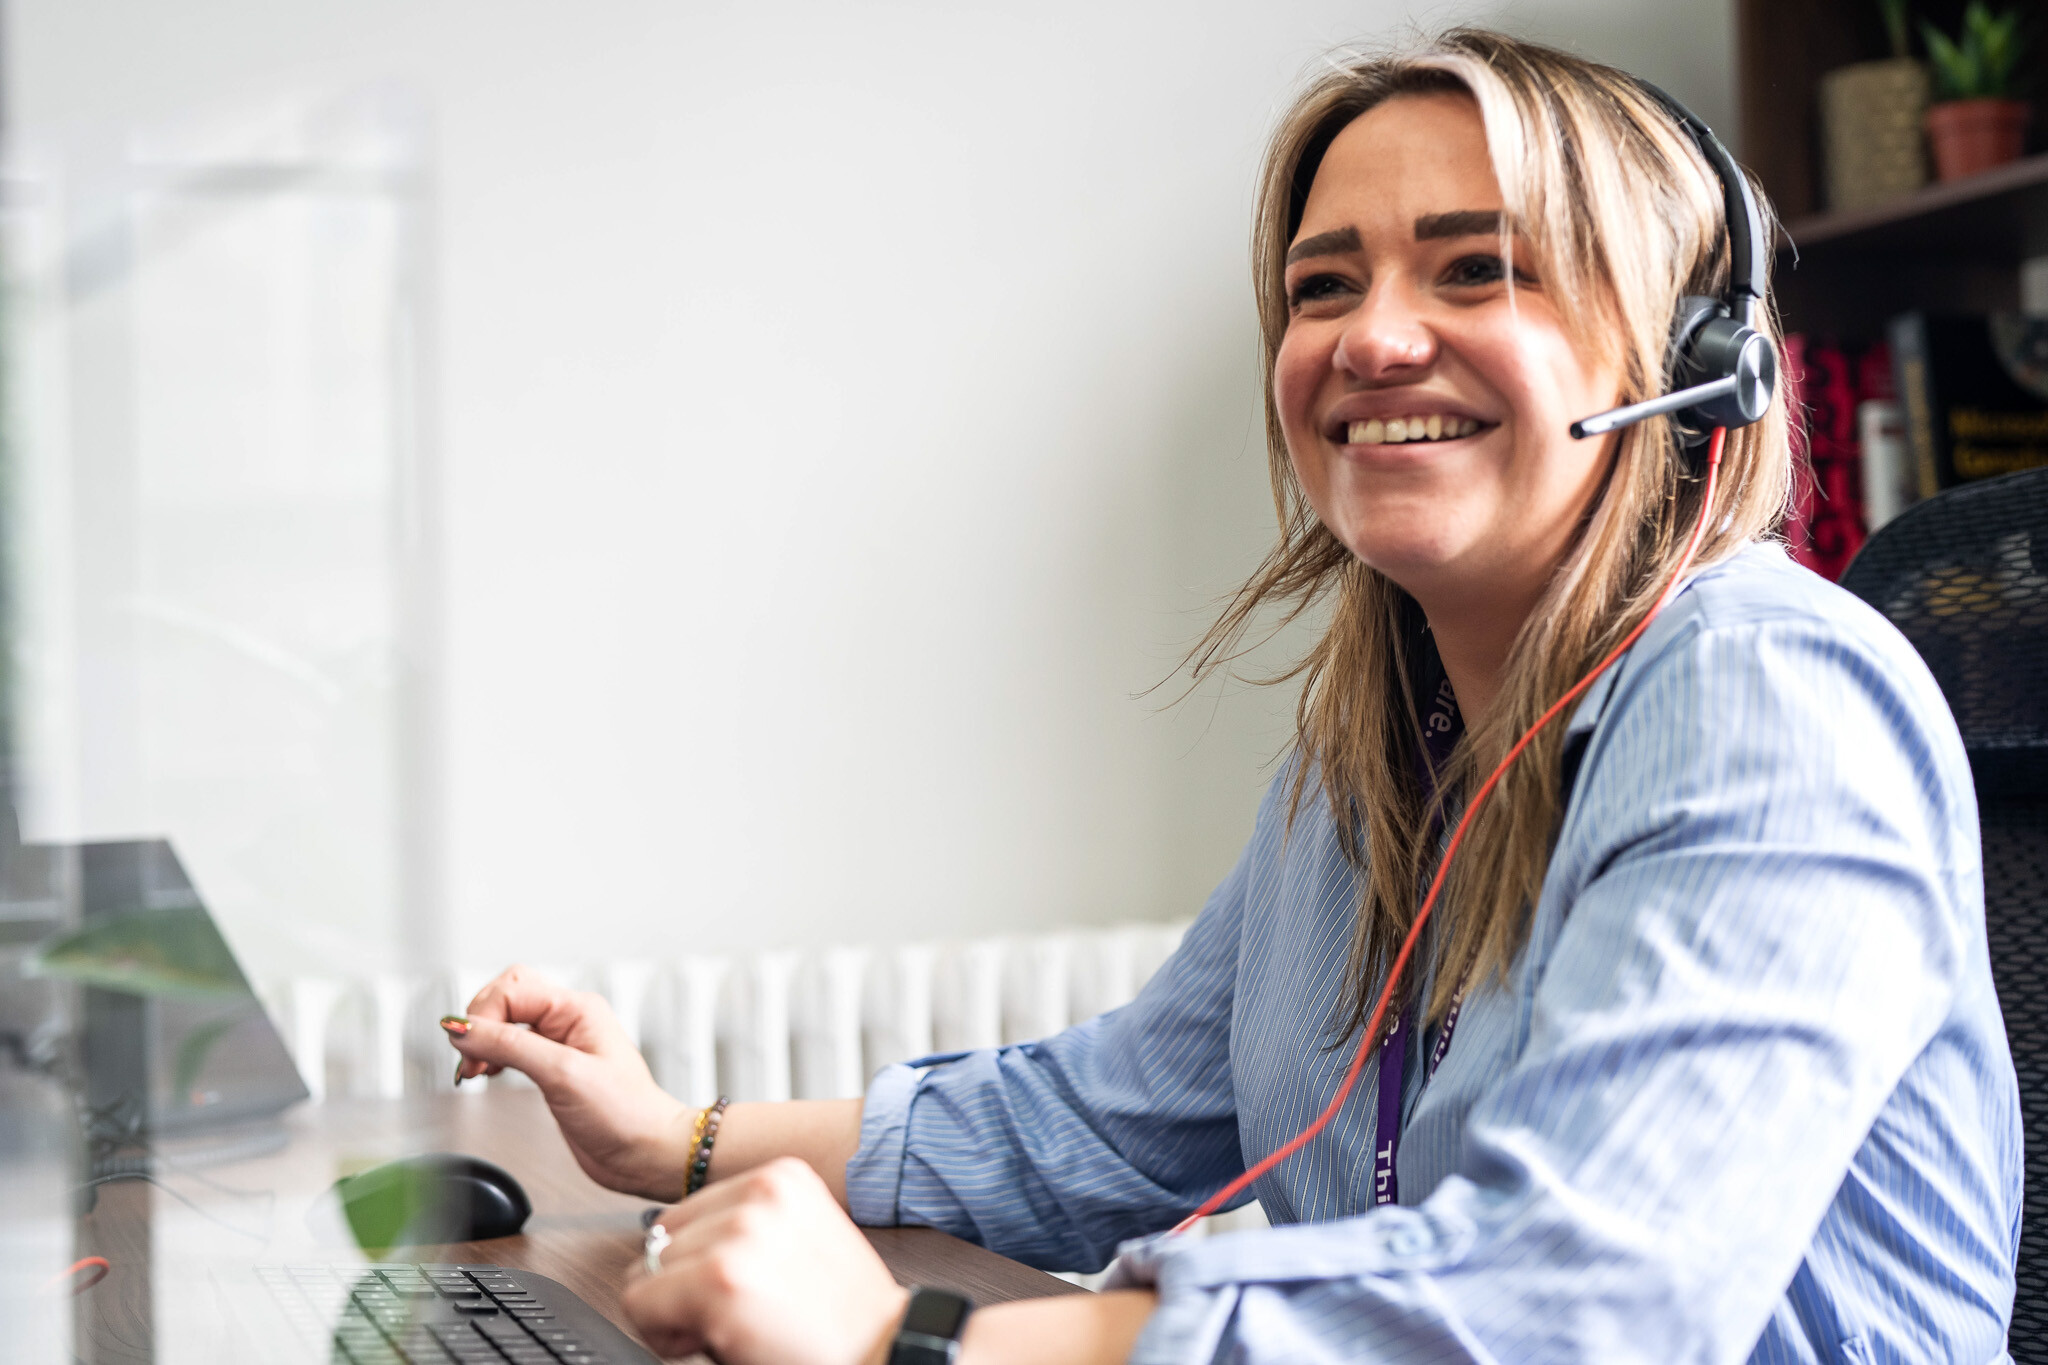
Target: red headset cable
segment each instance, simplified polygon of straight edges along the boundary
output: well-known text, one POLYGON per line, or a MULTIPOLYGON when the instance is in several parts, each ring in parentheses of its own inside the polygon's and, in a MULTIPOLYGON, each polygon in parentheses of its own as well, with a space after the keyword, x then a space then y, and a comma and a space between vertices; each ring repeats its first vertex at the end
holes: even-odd
POLYGON ((1455 828, 1414 921, 1397 954, 1365 1028, 1357 1052, 1338 1090, 1321 1114, 1294 1137, 1227 1184, 1171 1230, 1177 1235, 1217 1210, 1312 1140, 1343 1107, 1376 1043, 1388 1004, 1434 907, 1450 865, 1473 818, 1507 770, 1543 728, 1586 691, 1596 679, 1635 643, 1678 591, 1697 552, 1713 510, 1718 471, 1727 430, 1717 426, 1710 437, 1702 510, 1684 551, 1662 593, 1645 617, 1615 648, 1529 727, 1479 788, 1455 828))
POLYGON ((51 1293, 68 1286, 72 1295, 76 1296, 92 1288, 108 1276, 112 1267, 106 1258, 95 1255, 79 1259, 71 1267, 50 1279, 44 1286, 44 1292, 51 1293), (89 1278, 80 1278, 82 1272, 93 1271, 89 1278))

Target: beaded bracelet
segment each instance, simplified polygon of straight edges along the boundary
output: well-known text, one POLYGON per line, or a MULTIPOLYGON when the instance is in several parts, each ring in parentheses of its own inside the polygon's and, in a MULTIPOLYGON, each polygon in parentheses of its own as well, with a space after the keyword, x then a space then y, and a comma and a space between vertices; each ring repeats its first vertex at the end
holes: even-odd
POLYGON ((721 1096, 715 1104, 700 1111, 695 1122, 691 1144, 692 1157, 686 1180, 685 1198, 701 1189, 706 1181, 711 1153, 724 1112, 731 1101, 729 1097, 721 1096))

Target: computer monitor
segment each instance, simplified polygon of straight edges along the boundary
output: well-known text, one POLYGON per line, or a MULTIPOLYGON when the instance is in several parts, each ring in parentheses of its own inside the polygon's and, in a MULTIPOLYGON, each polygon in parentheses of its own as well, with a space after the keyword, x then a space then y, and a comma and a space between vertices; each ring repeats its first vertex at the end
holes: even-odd
POLYGON ((309 1095, 280 1037, 167 841, 142 840, 71 845, 22 845, 8 877, 18 904, 41 902, 55 912, 51 932, 25 961, 26 976, 76 986, 75 1056, 86 1127, 96 1146, 201 1134, 272 1117, 309 1095))

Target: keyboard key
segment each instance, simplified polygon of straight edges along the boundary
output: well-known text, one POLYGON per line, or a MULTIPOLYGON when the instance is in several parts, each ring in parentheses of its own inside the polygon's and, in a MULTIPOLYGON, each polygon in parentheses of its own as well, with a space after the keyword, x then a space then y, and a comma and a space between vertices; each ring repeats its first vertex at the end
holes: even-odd
POLYGON ((447 1365, 453 1357, 431 1338, 408 1338, 397 1343, 398 1349, 411 1365, 447 1365))

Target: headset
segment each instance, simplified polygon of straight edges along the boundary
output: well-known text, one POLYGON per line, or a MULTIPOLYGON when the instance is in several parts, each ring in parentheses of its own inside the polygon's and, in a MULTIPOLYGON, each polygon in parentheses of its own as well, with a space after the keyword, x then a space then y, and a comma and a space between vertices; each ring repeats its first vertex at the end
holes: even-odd
POLYGON ((1224 1186, 1171 1230, 1176 1236, 1218 1209, 1308 1143, 1341 1110, 1379 1039, 1390 1001, 1441 892, 1449 868, 1473 818, 1504 775, 1537 735, 1633 646, 1682 586, 1712 516, 1719 465, 1728 429, 1754 424, 1769 410, 1778 383, 1776 347, 1756 326, 1764 295, 1766 262, 1762 217, 1749 182, 1714 132, 1677 100, 1651 83, 1636 83, 1672 116, 1703 154, 1722 185, 1730 267, 1724 297, 1682 296, 1673 321, 1667 380, 1673 387, 1658 397, 1606 411, 1573 423, 1568 431, 1576 439, 1605 434, 1662 414, 1675 417, 1684 451, 1705 447, 1701 509, 1685 548, 1655 604, 1622 641, 1529 727, 1476 791, 1458 820, 1415 918, 1395 958, 1344 1079, 1323 1112, 1295 1136, 1224 1186))
POLYGON ((1778 364, 1773 342, 1755 327, 1764 294, 1767 251, 1761 215, 1749 181, 1712 129, 1660 87, 1638 79, 1638 86, 1665 109, 1693 141, 1720 180, 1729 248, 1729 274, 1724 298, 1689 295, 1680 299, 1672 327, 1667 376, 1673 388, 1661 396, 1594 415, 1571 424, 1570 435, 1579 439, 1604 434, 1658 415, 1675 415, 1686 448, 1703 446, 1713 428, 1736 428, 1756 422, 1767 412, 1777 386, 1778 364))

